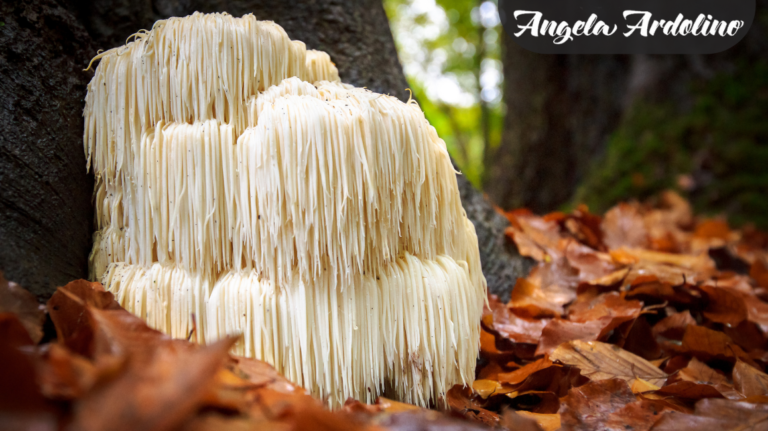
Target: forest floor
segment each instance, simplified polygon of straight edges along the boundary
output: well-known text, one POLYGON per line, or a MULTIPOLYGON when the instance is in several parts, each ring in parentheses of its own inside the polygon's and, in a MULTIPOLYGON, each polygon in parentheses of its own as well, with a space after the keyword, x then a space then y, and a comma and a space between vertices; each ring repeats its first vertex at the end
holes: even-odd
POLYGON ((331 412, 264 362, 228 355, 234 338, 203 347, 184 340, 174 340, 150 328, 122 308, 100 284, 78 280, 58 290, 44 307, 23 288, 0 279, 0 429, 154 430, 351 429, 484 429, 490 426, 515 430, 768 430, 768 259, 768 235, 751 228, 733 229, 723 220, 695 218, 687 202, 670 191, 651 201, 622 203, 600 217, 581 207, 570 214, 558 213, 537 216, 523 209, 505 213, 511 223, 507 233, 522 254, 539 262, 527 277, 518 280, 507 305, 491 295, 483 317, 477 379, 471 387, 455 386, 435 411, 380 398, 372 406, 349 400, 341 410, 331 412))

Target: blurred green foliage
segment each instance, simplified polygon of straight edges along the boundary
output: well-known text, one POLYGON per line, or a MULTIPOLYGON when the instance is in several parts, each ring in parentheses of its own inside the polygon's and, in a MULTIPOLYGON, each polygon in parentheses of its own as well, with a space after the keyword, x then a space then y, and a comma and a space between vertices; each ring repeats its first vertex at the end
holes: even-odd
POLYGON ((468 0, 385 0, 384 4, 408 81, 427 118, 445 142, 449 152, 461 171, 476 187, 480 187, 483 170, 483 157, 486 146, 496 147, 502 138, 503 106, 501 99, 500 24, 489 16, 488 11, 496 12, 495 2, 468 0))
POLYGON ((740 224, 750 221, 763 228, 768 228, 768 123, 768 61, 750 64, 743 62, 733 74, 722 74, 707 82, 696 83, 693 87, 694 102, 688 111, 682 112, 671 103, 637 104, 609 139, 605 156, 596 162, 577 192, 573 203, 584 202, 594 211, 602 211, 619 201, 634 198, 642 199, 667 188, 678 189, 688 196, 697 212, 708 214, 727 214, 731 223, 740 224))

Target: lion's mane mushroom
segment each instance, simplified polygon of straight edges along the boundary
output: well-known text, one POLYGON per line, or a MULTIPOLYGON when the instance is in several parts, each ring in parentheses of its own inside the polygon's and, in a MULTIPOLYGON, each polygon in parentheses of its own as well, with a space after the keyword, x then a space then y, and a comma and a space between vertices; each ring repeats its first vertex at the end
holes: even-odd
POLYGON ((306 50, 301 42, 291 41, 279 25, 255 20, 253 15, 198 14, 157 22, 152 31, 139 33, 133 42, 102 54, 86 98, 84 143, 88 160, 96 175, 97 225, 91 257, 91 277, 101 280, 125 308, 147 320, 149 324, 177 338, 192 335, 199 342, 210 342, 229 334, 244 334, 234 352, 268 361, 285 375, 336 407, 350 397, 370 402, 382 393, 423 406, 440 399, 453 384, 472 382, 479 339, 479 323, 486 293, 475 232, 461 205, 455 174, 445 147, 414 100, 407 103, 338 82, 338 72, 326 53, 306 50))

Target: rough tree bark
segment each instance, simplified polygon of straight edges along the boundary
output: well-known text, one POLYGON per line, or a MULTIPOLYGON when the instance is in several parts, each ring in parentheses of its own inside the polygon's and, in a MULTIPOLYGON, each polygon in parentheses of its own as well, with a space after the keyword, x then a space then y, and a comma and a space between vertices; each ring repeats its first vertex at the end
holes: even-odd
MULTIPOLYGON (((236 17, 251 12, 259 19, 272 20, 284 27, 291 38, 304 41, 308 47, 327 51, 338 67, 342 81, 407 100, 406 81, 399 63, 386 16, 380 0, 314 0, 303 1, 265 0, 220 1, 212 0, 163 1, 97 0, 90 2, 79 0, 62 0, 89 34, 95 48, 108 49, 125 43, 126 38, 140 29, 150 28, 156 20, 174 16, 184 16, 195 12, 228 12, 236 17)), ((480 243, 483 268, 491 291, 507 298, 516 278, 527 270, 527 261, 519 256, 513 248, 509 249, 503 233, 507 223, 492 207, 463 177, 459 177, 459 185, 468 217, 475 223, 480 243)), ((87 56, 71 57, 77 67, 51 68, 49 73, 60 80, 77 79, 78 86, 66 101, 66 107, 45 115, 52 116, 48 121, 60 121, 62 116, 67 117, 68 134, 60 139, 67 144, 61 151, 71 169, 73 178, 78 178, 76 196, 90 196, 92 185, 85 176, 85 162, 81 146, 83 83, 79 70, 88 64, 87 56)), ((51 292, 51 288, 72 278, 84 276, 88 245, 86 241, 71 245, 72 253, 59 258, 58 263, 71 262, 78 270, 60 272, 60 277, 47 284, 39 284, 40 288, 51 292)), ((90 210, 86 206, 70 223, 58 223, 62 238, 82 234, 91 227, 90 210), (69 225, 76 227, 77 232, 68 233, 69 225)), ((39 266, 40 258, 56 254, 43 244, 22 250, 35 263, 30 266, 45 274, 56 266, 39 266)), ((3 192, 2 199, 9 202, 7 212, 27 204, 23 195, 8 196, 3 192)), ((17 272, 16 281, 29 286, 33 279, 17 272)), ((57 205, 46 202, 51 208, 42 215, 45 224, 57 205)), ((43 201, 57 193, 44 189, 39 193, 43 201)), ((31 150, 41 145, 31 140, 22 140, 31 150)), ((20 212, 11 214, 23 221, 33 219, 20 212)), ((47 106, 44 99, 30 105, 33 109, 47 106)), ((47 49, 60 46, 62 42, 54 38, 47 49)), ((9 269, 19 261, 3 262, 2 268, 9 269)), ((24 88, 13 88, 13 95, 24 95, 24 88)), ((8 255, 7 246, 0 243, 1 252, 8 255)), ((22 183, 29 186, 37 184, 25 178, 22 183)), ((45 158, 47 164, 56 163, 45 158)))
POLYGON ((608 134, 618 123, 623 108, 629 67, 627 56, 567 55, 543 55, 524 50, 505 34, 503 38, 504 97, 507 107, 501 146, 486 154, 486 172, 484 189, 492 200, 505 209, 527 207, 536 212, 551 211, 570 200, 577 185, 594 159, 601 154, 608 134))
POLYGON ((87 275, 87 258, 91 243, 92 217, 91 197, 93 182, 86 174, 82 140, 83 126, 82 111, 86 85, 91 76, 82 71, 93 53, 88 34, 69 12, 51 0, 32 2, 17 0, 4 0, 0 5, 0 163, 0 271, 4 271, 7 278, 18 282, 39 296, 49 295, 56 286, 87 275))

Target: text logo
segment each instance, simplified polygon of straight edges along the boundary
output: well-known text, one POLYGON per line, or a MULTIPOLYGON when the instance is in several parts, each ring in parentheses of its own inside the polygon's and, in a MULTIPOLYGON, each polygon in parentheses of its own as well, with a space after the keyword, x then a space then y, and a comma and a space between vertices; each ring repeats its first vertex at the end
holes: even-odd
POLYGON ((755 14, 755 0, 504 0, 499 0, 499 13, 506 33, 524 48, 538 53, 559 54, 705 54, 721 52, 735 45, 745 36, 751 25, 755 14))

